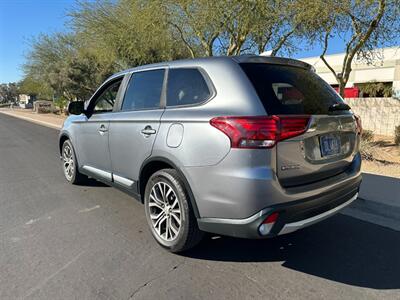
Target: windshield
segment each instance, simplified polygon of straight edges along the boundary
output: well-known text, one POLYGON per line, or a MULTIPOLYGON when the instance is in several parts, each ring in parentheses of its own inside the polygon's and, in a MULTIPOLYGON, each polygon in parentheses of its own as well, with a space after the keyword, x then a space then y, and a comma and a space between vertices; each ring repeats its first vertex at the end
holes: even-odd
POLYGON ((277 65, 261 63, 242 63, 240 66, 246 74, 253 85, 262 103, 268 114, 311 114, 316 115, 329 114, 329 108, 334 104, 343 103, 342 98, 337 94, 333 88, 312 71, 292 66, 277 65))

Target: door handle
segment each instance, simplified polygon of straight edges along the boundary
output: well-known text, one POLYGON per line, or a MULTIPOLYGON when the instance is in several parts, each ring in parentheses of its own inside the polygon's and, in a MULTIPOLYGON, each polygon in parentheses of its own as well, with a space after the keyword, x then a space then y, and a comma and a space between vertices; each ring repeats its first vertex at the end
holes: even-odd
POLYGON ((108 130, 105 125, 101 124, 103 125, 100 125, 99 130, 98 130, 100 134, 103 134, 108 131, 108 130))
POLYGON ((141 130, 141 133, 145 135, 151 135, 156 133, 156 131, 154 128, 153 130, 151 126, 146 126, 145 128, 141 130))

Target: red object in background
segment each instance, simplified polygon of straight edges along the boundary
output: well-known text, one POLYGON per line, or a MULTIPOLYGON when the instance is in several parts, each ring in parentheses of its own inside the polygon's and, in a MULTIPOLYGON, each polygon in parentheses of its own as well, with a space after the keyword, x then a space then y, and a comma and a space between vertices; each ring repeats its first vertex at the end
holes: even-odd
MULTIPOLYGON (((359 96, 359 91, 358 87, 354 87, 350 88, 345 88, 344 94, 344 98, 358 98, 359 96)), ((339 93, 339 89, 338 87, 334 87, 335 91, 339 93)))

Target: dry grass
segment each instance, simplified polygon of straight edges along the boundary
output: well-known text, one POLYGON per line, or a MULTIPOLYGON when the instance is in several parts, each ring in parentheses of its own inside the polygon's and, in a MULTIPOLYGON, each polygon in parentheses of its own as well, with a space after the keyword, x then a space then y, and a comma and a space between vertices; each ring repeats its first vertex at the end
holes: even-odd
POLYGON ((362 147, 361 152, 362 152, 363 160, 362 171, 386 176, 396 177, 400 178, 400 147, 394 143, 394 138, 380 135, 375 135, 373 141, 367 142, 362 143, 362 147))

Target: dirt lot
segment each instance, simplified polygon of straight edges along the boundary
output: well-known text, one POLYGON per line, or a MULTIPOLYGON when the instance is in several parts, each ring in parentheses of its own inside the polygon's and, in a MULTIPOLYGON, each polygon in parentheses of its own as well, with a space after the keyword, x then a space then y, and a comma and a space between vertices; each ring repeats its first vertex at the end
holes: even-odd
POLYGON ((364 159, 362 167, 363 172, 378 174, 388 176, 400 178, 400 146, 395 145, 393 136, 391 137, 376 135, 374 138, 373 142, 369 143, 366 150, 372 156, 371 159, 364 159))

